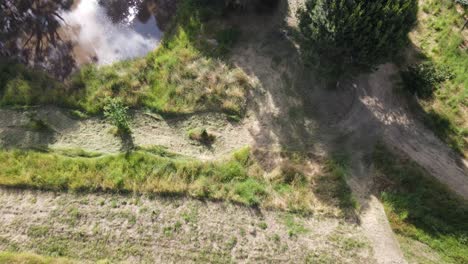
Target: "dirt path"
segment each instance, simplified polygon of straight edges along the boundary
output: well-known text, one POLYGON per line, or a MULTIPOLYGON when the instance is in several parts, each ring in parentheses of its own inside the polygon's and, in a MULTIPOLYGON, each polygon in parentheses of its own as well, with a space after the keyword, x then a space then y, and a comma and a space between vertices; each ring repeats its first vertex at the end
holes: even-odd
POLYGON ((0 250, 31 251, 41 254, 52 255, 66 255, 86 263, 106 258, 111 262, 138 263, 317 263, 333 261, 335 263, 373 263, 372 250, 362 234, 361 227, 334 219, 325 219, 294 217, 280 212, 258 211, 241 206, 236 206, 229 203, 216 203, 177 198, 171 199, 92 194, 82 195, 45 193, 41 192, 8 190, 0 189, 0 250))
MULTIPOLYGON (((398 70, 394 65, 388 64, 380 67, 379 70, 367 77, 362 77, 357 80, 356 87, 360 103, 368 110, 372 117, 364 118, 377 123, 378 128, 382 133, 381 138, 387 145, 408 156, 429 172, 433 176, 463 198, 468 201, 468 172, 467 161, 455 153, 438 138, 418 120, 410 114, 408 108, 404 105, 405 100, 399 96, 394 91, 398 70)), ((363 119, 362 115, 351 117, 352 122, 359 124, 357 119, 363 119)))

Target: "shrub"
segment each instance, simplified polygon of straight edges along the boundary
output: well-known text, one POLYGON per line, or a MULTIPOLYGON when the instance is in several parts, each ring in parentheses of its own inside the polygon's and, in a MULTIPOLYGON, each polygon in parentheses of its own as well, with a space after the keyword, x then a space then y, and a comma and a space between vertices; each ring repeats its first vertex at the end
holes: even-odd
POLYGON ((114 98, 107 100, 107 101, 104 107, 104 113, 105 117, 109 119, 112 123, 112 124, 118 128, 119 132, 125 133, 129 133, 130 131, 128 112, 128 107, 124 105, 121 99, 119 98, 114 98))
POLYGON ((191 140, 194 140, 206 145, 211 145, 214 141, 216 137, 212 134, 208 132, 205 128, 197 128, 189 131, 188 135, 191 140))
POLYGON ((377 1, 355 0, 307 0, 305 8, 298 11, 299 22, 299 28, 303 38, 302 48, 306 63, 313 66, 318 73, 330 80, 351 74, 356 70, 369 70, 388 59, 391 54, 395 54, 407 41, 407 35, 416 20, 417 0, 387 0, 377 1))
POLYGON ((453 74, 445 67, 438 67, 431 62, 427 61, 422 63, 409 66, 408 69, 402 72, 402 77, 404 89, 408 91, 412 94, 416 95, 422 98, 430 98, 433 94, 434 91, 438 89, 441 83, 452 78, 453 78, 453 74))

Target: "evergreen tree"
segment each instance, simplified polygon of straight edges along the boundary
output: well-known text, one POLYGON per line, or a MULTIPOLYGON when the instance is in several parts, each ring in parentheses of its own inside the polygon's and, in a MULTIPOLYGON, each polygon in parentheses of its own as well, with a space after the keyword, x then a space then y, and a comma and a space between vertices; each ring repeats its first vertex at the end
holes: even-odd
POLYGON ((303 54, 307 63, 314 67, 322 76, 327 77, 328 81, 337 79, 356 72, 356 70, 369 70, 381 63, 397 52, 407 42, 407 35, 416 20, 417 6, 417 0, 308 0, 304 9, 300 10, 298 14, 300 31, 303 37, 303 54))

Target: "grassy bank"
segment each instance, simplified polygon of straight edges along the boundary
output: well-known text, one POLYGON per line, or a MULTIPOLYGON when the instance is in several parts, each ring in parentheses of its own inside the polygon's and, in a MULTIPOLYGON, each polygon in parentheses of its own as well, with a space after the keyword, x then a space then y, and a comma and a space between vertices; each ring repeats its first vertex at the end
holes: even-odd
MULTIPOLYGON (((380 196, 383 202, 393 230, 399 235, 413 241, 418 241, 426 245, 439 255, 445 263, 468 263, 468 204, 463 202, 434 180, 425 172, 410 160, 401 158, 391 153, 382 146, 378 146, 375 151, 374 156, 375 165, 378 172, 380 196)), ((418 259, 413 259, 416 263, 432 263, 420 255, 418 259)), ((417 253, 420 249, 410 248, 403 251, 417 253)), ((405 245, 414 245, 414 243, 405 243, 405 245)), ((414 256, 407 255, 411 260, 414 256)))
POLYGON ((0 105, 25 105, 54 104, 81 109, 92 114, 102 111, 107 97, 120 97, 131 108, 146 108, 164 114, 183 114, 201 111, 219 111, 241 117, 245 109, 247 90, 254 86, 247 75, 240 69, 227 64, 221 58, 233 44, 237 35, 235 30, 223 25, 216 13, 194 0, 180 1, 178 12, 174 18, 172 27, 166 31, 161 45, 144 58, 120 62, 104 67, 86 66, 64 83, 59 83, 43 73, 31 70, 5 59, 0 60, 0 105), (209 39, 217 40, 215 44, 210 44, 209 39))
POLYGON ((468 53, 466 43, 468 35, 466 28, 464 32, 460 31, 465 21, 462 14, 458 12, 453 0, 426 0, 421 1, 419 18, 419 25, 416 31, 411 34, 411 38, 423 56, 432 61, 437 65, 447 67, 455 77, 444 82, 441 88, 436 91, 433 98, 420 101, 427 114, 424 119, 426 124, 435 131, 438 136, 449 144, 454 149, 466 155, 468 150, 468 53))
POLYGON ((320 175, 309 175, 299 161, 292 161, 271 173, 266 173, 258 163, 248 148, 237 151, 228 159, 215 162, 205 162, 169 153, 160 148, 152 148, 124 154, 98 156, 79 151, 41 152, 16 150, 0 151, 0 162, 3 168, 0 172, 0 186, 40 189, 56 191, 97 192, 145 193, 167 196, 188 196, 201 199, 225 200, 250 206, 258 206, 308 214, 313 212, 336 215, 346 213, 353 205, 348 187, 345 182, 345 168, 331 160, 320 175))

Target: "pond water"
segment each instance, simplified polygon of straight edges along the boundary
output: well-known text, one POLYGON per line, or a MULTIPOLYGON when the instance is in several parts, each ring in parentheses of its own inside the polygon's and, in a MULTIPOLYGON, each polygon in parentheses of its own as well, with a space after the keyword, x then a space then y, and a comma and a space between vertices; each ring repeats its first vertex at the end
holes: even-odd
POLYGON ((75 2, 71 10, 62 12, 63 24, 61 31, 65 38, 73 43, 73 56, 77 66, 93 62, 101 65, 105 65, 118 61, 143 56, 155 48, 163 35, 157 24, 154 10, 153 1, 143 0, 81 0, 75 2))

